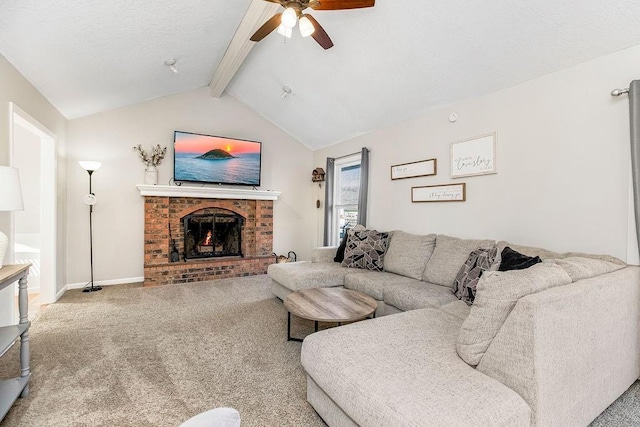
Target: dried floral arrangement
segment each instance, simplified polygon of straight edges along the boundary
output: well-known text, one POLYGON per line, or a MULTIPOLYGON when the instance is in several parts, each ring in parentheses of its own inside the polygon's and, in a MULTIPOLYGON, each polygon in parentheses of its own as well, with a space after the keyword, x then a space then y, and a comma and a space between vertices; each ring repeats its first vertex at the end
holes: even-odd
POLYGON ((160 165, 166 154, 167 146, 163 147, 159 144, 152 147, 150 154, 145 151, 140 144, 132 148, 137 151, 140 158, 145 165, 146 166, 156 166, 160 165))

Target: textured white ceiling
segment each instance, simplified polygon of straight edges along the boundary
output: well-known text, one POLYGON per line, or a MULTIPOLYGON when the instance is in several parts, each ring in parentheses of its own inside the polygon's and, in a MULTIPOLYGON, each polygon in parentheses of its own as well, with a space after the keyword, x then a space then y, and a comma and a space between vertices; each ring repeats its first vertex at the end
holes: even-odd
POLYGON ((1 0, 0 5, 0 53, 10 62, 68 118, 75 118, 166 95, 191 90, 208 84, 251 0, 113 0, 91 1, 65 0, 1 0), (165 59, 176 58, 179 74, 175 75, 164 64, 165 59))
MULTIPOLYGON (((293 38, 286 41, 275 32, 256 45, 227 90, 234 96, 311 148, 321 148, 414 116, 433 107, 485 94, 640 43, 640 2, 636 0, 533 0, 518 2, 502 0, 471 0, 439 1, 377 0, 375 8, 357 10, 309 12, 321 23, 336 45, 326 52, 310 38, 302 39, 295 28, 293 38), (283 84, 292 87, 293 93, 283 101, 281 97, 283 84)), ((207 85, 250 1, 248 0, 131 1, 105 0, 100 2, 15 0, 3 0, 0 4, 0 52, 69 119, 207 85), (181 72, 176 77, 161 63, 173 55, 181 72)))
POLYGON ((310 39, 303 39, 297 34, 285 44, 281 36, 271 35, 255 48, 227 90, 231 94, 256 110, 301 141, 314 148, 325 146, 407 119, 433 107, 485 94, 640 43, 640 3, 636 0, 550 0, 526 1, 484 0, 432 1, 378 0, 374 8, 350 11, 324 11, 312 12, 334 41, 335 47, 325 52, 310 39), (292 87, 293 94, 284 100, 280 98, 283 84, 292 87))

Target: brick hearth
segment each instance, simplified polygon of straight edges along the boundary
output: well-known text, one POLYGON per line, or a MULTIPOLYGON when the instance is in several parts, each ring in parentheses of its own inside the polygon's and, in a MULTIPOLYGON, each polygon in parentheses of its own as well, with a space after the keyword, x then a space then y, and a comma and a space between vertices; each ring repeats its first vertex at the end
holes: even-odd
POLYGON ((264 274, 268 265, 274 262, 273 254, 273 200, 220 199, 189 197, 145 196, 144 267, 144 286, 154 286, 168 284, 194 282, 215 279, 264 274), (183 217, 189 214, 196 213, 210 214, 215 213, 228 213, 229 211, 241 215, 244 219, 241 235, 241 239, 243 257, 227 257, 184 260, 183 217), (179 262, 170 262, 170 250, 171 242, 169 233, 171 227, 171 236, 175 241, 180 257, 179 262))

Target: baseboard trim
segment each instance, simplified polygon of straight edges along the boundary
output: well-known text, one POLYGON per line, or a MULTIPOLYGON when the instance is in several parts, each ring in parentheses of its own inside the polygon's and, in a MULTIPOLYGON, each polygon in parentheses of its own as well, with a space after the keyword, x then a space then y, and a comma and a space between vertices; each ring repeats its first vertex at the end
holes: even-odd
MULTIPOLYGON (((109 280, 99 281, 94 281, 94 286, 109 286, 114 285, 136 283, 144 281, 144 277, 133 277, 131 278, 113 279, 109 280)), ((80 283, 73 283, 65 285, 56 295, 56 301, 68 290, 75 289, 79 289, 84 288, 87 284, 87 282, 82 282, 80 283)))

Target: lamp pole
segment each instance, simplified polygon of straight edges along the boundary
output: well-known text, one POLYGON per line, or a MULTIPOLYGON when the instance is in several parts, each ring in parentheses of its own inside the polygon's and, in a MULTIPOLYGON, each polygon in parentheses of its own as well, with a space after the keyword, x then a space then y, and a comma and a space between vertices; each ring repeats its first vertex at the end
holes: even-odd
MULTIPOLYGON (((86 285, 82 292, 91 292, 98 291, 103 288, 99 286, 94 286, 94 278, 93 255, 93 247, 92 224, 92 220, 93 204, 89 204, 89 223, 90 227, 89 231, 90 237, 90 285, 88 288, 86 285)), ((92 178, 93 170, 88 170, 89 178, 89 194, 94 195, 92 191, 92 178)))
POLYGON ((80 165, 88 172, 89 178, 89 194, 84 197, 84 202, 89 205, 89 218, 90 254, 90 282, 84 287, 83 292, 94 292, 103 289, 99 286, 94 286, 94 277, 93 254, 92 216, 93 206, 96 202, 96 198, 92 190, 92 174, 102 165, 98 162, 80 161, 80 165))

